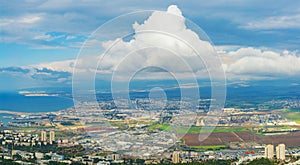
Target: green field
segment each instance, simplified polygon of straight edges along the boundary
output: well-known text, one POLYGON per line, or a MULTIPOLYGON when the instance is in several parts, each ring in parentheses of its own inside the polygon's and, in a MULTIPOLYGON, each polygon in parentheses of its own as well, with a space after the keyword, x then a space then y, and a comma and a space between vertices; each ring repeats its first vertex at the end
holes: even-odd
POLYGON ((190 148, 197 149, 202 149, 206 150, 210 149, 213 150, 217 150, 227 148, 227 146, 225 145, 214 145, 210 146, 190 146, 190 148))
POLYGON ((282 115, 289 120, 291 120, 297 122, 299 125, 300 123, 300 112, 286 112, 282 115))
POLYGON ((194 134, 202 132, 204 133, 207 132, 211 132, 211 129, 213 129, 212 132, 239 132, 248 131, 248 129, 244 127, 217 127, 206 130, 201 130, 202 127, 193 126, 188 130, 187 134, 188 133, 194 134))
POLYGON ((166 124, 155 124, 148 127, 149 130, 153 130, 157 129, 163 131, 168 130, 172 127, 166 124))
MULTIPOLYGON (((184 128, 176 128, 176 132, 179 133, 185 133, 196 134, 200 133, 215 132, 238 132, 247 131, 250 129, 243 127, 217 127, 213 128, 213 127, 206 129, 205 130, 198 126, 193 126, 188 130, 187 130, 184 128)), ((152 130, 157 129, 163 131, 173 131, 174 127, 173 129, 170 125, 164 124, 156 124, 148 127, 149 130, 152 130)))

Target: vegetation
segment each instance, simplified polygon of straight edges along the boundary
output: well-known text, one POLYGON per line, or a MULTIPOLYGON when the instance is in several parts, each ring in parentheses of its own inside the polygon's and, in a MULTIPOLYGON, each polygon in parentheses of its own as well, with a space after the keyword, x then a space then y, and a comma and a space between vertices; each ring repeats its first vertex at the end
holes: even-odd
POLYGON ((282 113, 283 117, 284 117, 290 120, 297 122, 299 125, 300 123, 300 112, 296 112, 292 110, 287 110, 282 113))
POLYGON ((229 160, 207 160, 209 161, 198 163, 201 165, 230 165, 231 163, 231 161, 229 160))
POLYGON ((157 129, 163 131, 168 130, 172 127, 170 125, 164 124, 156 124, 149 126, 148 129, 151 130, 157 129))
POLYGON ((1 161, 0 159, 0 164, 3 165, 19 165, 21 164, 11 161, 13 160, 8 160, 2 159, 1 161))
POLYGON ((276 163, 270 160, 265 158, 260 158, 262 159, 256 159, 248 163, 248 165, 275 165, 276 163))
MULTIPOLYGON (((239 132, 248 131, 249 129, 245 127, 211 127, 211 129, 208 129, 204 130, 201 126, 192 126, 188 129, 190 130, 187 130, 183 128, 182 129, 180 128, 177 129, 176 132, 181 133, 187 133, 191 134, 206 133, 211 131, 214 132, 239 132)), ((163 131, 172 131, 172 127, 170 125, 166 124, 156 124, 149 126, 148 129, 151 130, 157 129, 163 131)))
POLYGON ((230 165, 231 163, 231 161, 229 160, 208 160, 204 162, 199 162, 185 163, 187 165, 230 165))
MULTIPOLYGON (((83 146, 79 145, 67 147, 59 147, 55 144, 51 144, 53 145, 46 145, 38 146, 40 145, 32 146, 14 146, 14 149, 19 150, 30 152, 39 152, 46 153, 55 151, 57 153, 61 155, 63 155, 67 158, 71 158, 77 156, 81 156, 85 154, 85 148, 84 150, 83 146)), ((8 148, 12 148, 12 146, 7 146, 8 148)))
MULTIPOLYGON (((212 132, 239 132, 248 131, 248 128, 242 127, 214 127, 216 128, 212 128, 212 132)), ((205 130, 201 130, 201 127, 193 126, 188 130, 188 133, 197 133, 204 132, 202 133, 209 132, 210 132, 210 129, 205 130)))
POLYGON ((61 162, 51 161, 47 164, 50 165, 66 165, 68 164, 61 162))
POLYGON ((211 146, 190 146, 190 148, 197 149, 214 150, 224 149, 228 147, 225 145, 213 145, 211 146))

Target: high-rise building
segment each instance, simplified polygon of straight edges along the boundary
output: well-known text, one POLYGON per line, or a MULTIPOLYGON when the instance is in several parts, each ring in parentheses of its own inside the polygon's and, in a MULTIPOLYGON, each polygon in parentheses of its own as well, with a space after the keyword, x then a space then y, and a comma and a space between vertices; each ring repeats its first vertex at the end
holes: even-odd
POLYGON ((172 163, 177 164, 175 163, 180 163, 180 153, 178 151, 174 151, 172 157, 172 163))
POLYGON ((274 155, 274 146, 270 144, 269 144, 265 146, 265 158, 269 159, 273 159, 274 155))
POLYGON ((285 145, 283 144, 279 144, 276 148, 276 158, 279 160, 285 160, 285 145))
POLYGON ((41 131, 41 141, 45 142, 47 139, 47 135, 46 131, 41 131))
POLYGON ((54 131, 50 131, 50 134, 49 141, 51 145, 55 140, 55 132, 54 131))

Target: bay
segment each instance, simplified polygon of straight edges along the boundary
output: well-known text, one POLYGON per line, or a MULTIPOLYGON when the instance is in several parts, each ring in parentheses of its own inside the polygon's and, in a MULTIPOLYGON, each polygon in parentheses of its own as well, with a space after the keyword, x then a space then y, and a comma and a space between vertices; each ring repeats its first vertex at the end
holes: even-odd
POLYGON ((16 92, 12 92, 8 93, 0 93, 0 110, 6 110, 18 112, 28 112, 32 113, 37 112, 52 112, 65 109, 73 106, 73 100, 70 98, 63 97, 57 96, 25 96, 20 94, 16 92))

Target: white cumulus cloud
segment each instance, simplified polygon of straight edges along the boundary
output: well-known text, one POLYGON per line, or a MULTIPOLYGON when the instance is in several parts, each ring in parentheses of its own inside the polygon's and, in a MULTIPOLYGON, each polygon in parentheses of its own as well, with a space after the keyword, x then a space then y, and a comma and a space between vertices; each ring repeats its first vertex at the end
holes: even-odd
POLYGON ((169 74, 169 73, 186 78, 191 77, 196 77, 200 75, 208 77, 208 70, 211 74, 215 74, 216 70, 221 70, 221 62, 220 62, 216 52, 210 42, 203 40, 206 36, 200 36, 194 31, 186 26, 186 20, 179 9, 175 4, 168 7, 167 11, 154 11, 144 22, 140 23, 135 22, 132 26, 135 35, 129 40, 125 40, 121 38, 100 42, 93 37, 89 40, 85 42, 82 52, 91 52, 101 46, 105 53, 101 54, 94 53, 92 56, 91 53, 81 56, 75 60, 61 61, 38 65, 34 67, 45 67, 54 70, 69 71, 70 73, 75 65, 75 71, 81 73, 88 72, 92 72, 98 69, 96 73, 114 74, 118 73, 118 76, 122 76, 121 74, 133 73, 150 67, 149 72, 156 78, 165 78, 164 73, 169 74), (95 67, 99 65, 99 69, 95 67))
POLYGON ((230 51, 223 55, 223 61, 228 77, 236 77, 234 78, 241 77, 251 79, 251 78, 264 77, 266 76, 271 77, 294 76, 299 75, 300 71, 300 58, 297 52, 292 52, 285 50, 281 52, 278 52, 249 47, 247 48, 241 48, 235 51, 230 51))
POLYGON ((125 40, 118 38, 107 41, 99 41, 94 38, 86 42, 88 46, 82 47, 86 50, 101 46, 106 54, 97 54, 84 56, 75 60, 62 61, 43 64, 36 66, 41 68, 45 67, 54 70, 72 72, 75 65, 76 67, 75 71, 83 73, 86 72, 95 72, 105 74, 110 74, 124 72, 135 72, 146 67, 158 67, 166 70, 153 69, 149 70, 149 74, 156 79, 165 78, 165 72, 174 72, 182 77, 187 78, 194 73, 197 78, 208 78, 208 72, 215 73, 220 70, 221 66, 225 69, 226 75, 229 79, 247 79, 271 77, 294 76, 299 75, 300 71, 300 58, 298 52, 291 52, 286 50, 281 52, 273 51, 265 49, 249 47, 247 48, 241 48, 238 46, 218 46, 217 49, 222 59, 222 63, 219 62, 213 47, 209 42, 202 39, 203 36, 199 36, 196 32, 186 26, 186 20, 177 6, 171 4, 165 12, 155 11, 142 23, 135 22, 132 26, 135 35, 129 40, 125 40))

